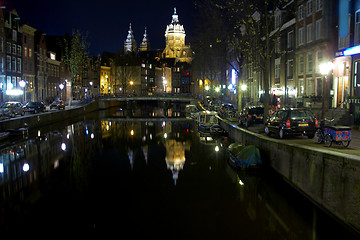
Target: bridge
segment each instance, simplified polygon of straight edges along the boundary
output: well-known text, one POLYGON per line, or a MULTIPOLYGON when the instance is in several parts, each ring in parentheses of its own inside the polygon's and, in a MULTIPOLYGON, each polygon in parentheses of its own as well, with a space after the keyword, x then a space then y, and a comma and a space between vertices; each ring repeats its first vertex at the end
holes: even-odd
POLYGON ((196 98, 190 95, 177 95, 165 94, 163 95, 141 96, 125 96, 105 97, 101 97, 100 100, 105 101, 182 101, 187 102, 196 101, 196 98))

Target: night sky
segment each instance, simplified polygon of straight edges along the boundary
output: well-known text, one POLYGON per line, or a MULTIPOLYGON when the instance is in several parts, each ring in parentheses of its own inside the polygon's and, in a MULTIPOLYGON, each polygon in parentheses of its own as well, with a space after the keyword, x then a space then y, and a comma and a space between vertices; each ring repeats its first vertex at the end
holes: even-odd
POLYGON ((90 54, 95 55, 104 51, 116 52, 123 47, 129 27, 130 21, 138 47, 142 40, 145 26, 146 27, 152 50, 165 48, 165 35, 166 26, 171 23, 172 15, 176 6, 180 22, 184 27, 187 35, 186 40, 186 44, 190 43, 192 34, 194 9, 193 0, 100 0, 26 0, 0 0, 1 5, 5 5, 8 10, 16 9, 21 20, 27 23, 38 30, 42 30, 48 35, 63 35, 66 33, 72 33, 72 29, 78 29, 84 33, 88 32, 88 40, 90 43, 90 54))

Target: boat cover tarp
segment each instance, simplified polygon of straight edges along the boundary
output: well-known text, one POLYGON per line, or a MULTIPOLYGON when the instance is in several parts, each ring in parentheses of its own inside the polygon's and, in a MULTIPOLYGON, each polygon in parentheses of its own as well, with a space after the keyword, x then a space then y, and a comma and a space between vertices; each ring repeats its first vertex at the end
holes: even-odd
POLYGON ((228 146, 228 151, 229 151, 231 155, 236 156, 239 154, 239 153, 245 146, 239 143, 233 143, 228 146))
POLYGON ((243 167, 248 167, 254 165, 259 165, 263 162, 262 161, 260 157, 260 152, 258 148, 256 146, 252 145, 244 146, 238 143, 239 144, 234 144, 232 147, 232 143, 228 148, 228 150, 234 159, 236 165, 243 167))

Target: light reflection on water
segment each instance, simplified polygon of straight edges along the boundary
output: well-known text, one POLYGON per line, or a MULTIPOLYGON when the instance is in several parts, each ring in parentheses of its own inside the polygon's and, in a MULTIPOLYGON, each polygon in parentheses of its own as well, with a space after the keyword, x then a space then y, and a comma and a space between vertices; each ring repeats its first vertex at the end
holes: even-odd
POLYGON ((191 120, 172 119, 168 122, 161 118, 148 121, 117 120, 104 118, 103 120, 88 120, 61 127, 51 132, 38 132, 31 139, 3 148, 0 152, 1 230, 17 230, 21 228, 35 229, 44 228, 51 230, 94 232, 108 231, 147 237, 158 236, 171 236, 176 239, 213 238, 231 239, 235 238, 250 239, 311 239, 315 236, 319 239, 323 239, 327 236, 352 238, 344 229, 319 211, 303 197, 293 190, 268 169, 252 172, 238 172, 227 165, 224 148, 231 142, 223 137, 217 138, 197 133, 196 128, 191 120), (219 146, 219 151, 215 151, 215 146, 219 146))

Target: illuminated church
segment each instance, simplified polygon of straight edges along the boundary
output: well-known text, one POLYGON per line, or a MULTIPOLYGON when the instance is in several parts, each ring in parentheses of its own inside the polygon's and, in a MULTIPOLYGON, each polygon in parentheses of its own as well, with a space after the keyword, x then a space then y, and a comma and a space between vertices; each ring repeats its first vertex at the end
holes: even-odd
POLYGON ((191 50, 189 45, 185 45, 185 38, 186 36, 185 31, 183 25, 180 24, 179 21, 178 15, 176 13, 176 8, 174 8, 174 13, 172 16, 172 20, 171 22, 167 27, 165 32, 166 46, 163 52, 163 58, 175 58, 179 60, 181 62, 186 62, 190 63, 192 58, 192 50, 191 50))

